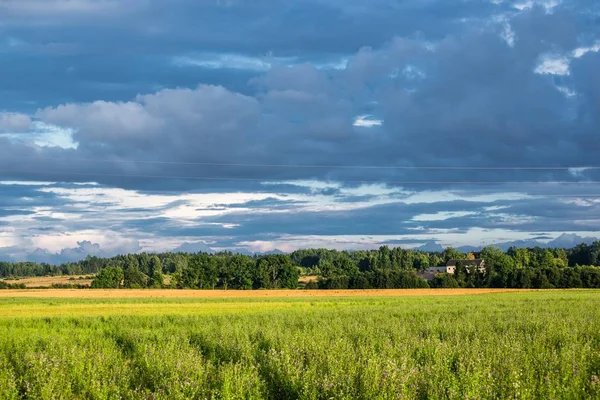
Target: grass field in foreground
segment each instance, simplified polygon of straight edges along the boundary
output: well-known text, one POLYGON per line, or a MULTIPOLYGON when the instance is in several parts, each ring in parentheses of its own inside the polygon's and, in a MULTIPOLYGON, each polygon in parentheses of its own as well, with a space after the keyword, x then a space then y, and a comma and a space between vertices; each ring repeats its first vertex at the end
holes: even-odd
POLYGON ((0 297, 0 398, 93 399, 283 398, 334 399, 461 398, 528 398, 555 399, 600 398, 600 291, 579 290, 494 293, 460 296, 367 296, 216 298, 107 297, 103 298, 0 297))

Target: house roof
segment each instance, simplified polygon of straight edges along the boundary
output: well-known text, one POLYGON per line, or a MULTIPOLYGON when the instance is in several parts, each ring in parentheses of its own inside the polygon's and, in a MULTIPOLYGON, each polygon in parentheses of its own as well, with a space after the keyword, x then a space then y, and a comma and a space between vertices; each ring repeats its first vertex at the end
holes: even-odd
POLYGON ((446 266, 456 266, 457 262, 461 262, 463 266, 470 266, 474 265, 476 266, 480 266, 484 264, 484 260, 482 259, 468 260, 456 260, 452 259, 447 262, 446 266))

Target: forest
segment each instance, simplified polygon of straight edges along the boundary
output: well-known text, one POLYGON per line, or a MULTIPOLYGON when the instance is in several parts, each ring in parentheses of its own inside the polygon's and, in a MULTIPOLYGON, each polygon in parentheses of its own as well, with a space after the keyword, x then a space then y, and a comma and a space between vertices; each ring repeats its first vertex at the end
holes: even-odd
MULTIPOLYGON (((471 288, 479 287, 514 288, 600 288, 600 240, 590 245, 581 244, 572 249, 510 248, 505 252, 495 247, 485 247, 479 256, 485 260, 486 270, 482 272, 463 266, 458 261, 455 275, 438 274, 429 282, 420 276, 420 272, 431 266, 443 265, 449 260, 465 260, 474 256, 449 247, 442 252, 427 252, 383 246, 376 250, 342 251, 323 249, 305 249, 286 254, 251 256, 222 252, 214 254, 196 253, 129 254, 108 258, 89 256, 85 260, 57 265, 29 262, 0 262, 0 278, 40 276, 95 274, 93 288, 153 288, 232 289, 297 289, 300 276, 313 277, 302 284, 308 289, 446 288, 471 288)), ((0 288, 9 288, 15 285, 0 281, 0 288)))

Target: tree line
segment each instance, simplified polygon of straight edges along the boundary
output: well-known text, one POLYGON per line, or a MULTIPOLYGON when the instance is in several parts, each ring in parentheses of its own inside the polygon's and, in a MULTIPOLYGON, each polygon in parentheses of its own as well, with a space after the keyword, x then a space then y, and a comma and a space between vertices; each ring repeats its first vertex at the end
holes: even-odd
POLYGON ((423 287, 446 288, 600 288, 600 241, 590 245, 582 244, 573 249, 510 248, 505 252, 496 247, 485 247, 479 256, 485 260, 485 271, 479 271, 475 266, 469 267, 460 261, 474 258, 473 253, 464 253, 449 247, 442 252, 423 252, 383 246, 377 250, 348 252, 341 252, 319 249, 300 250, 291 254, 293 260, 321 278, 310 286, 314 288, 358 289, 379 288, 419 288, 423 287), (444 265, 450 260, 458 260, 454 274, 436 274, 432 280, 426 282, 418 273, 432 266, 444 265), (581 261, 589 264, 581 265, 581 261))
POLYGON ((227 253, 221 253, 214 255, 204 253, 192 254, 176 253, 167 254, 148 256, 144 254, 140 255, 129 255, 115 260, 106 267, 100 269, 92 284, 92 288, 159 288, 164 287, 198 289, 279 289, 286 288, 297 289, 300 271, 287 255, 271 255, 258 258, 254 258, 243 255, 227 253), (171 276, 170 283, 166 286, 164 277, 165 271, 171 276))
POLYGON ((298 288, 300 274, 317 277, 306 284, 307 288, 333 289, 358 288, 484 287, 538 288, 565 287, 600 287, 600 240, 590 245, 582 244, 572 249, 512 248, 505 252, 493 247, 484 248, 480 256, 485 259, 486 272, 471 270, 458 262, 455 275, 437 274, 433 280, 427 281, 418 274, 431 266, 443 265, 450 260, 465 260, 474 256, 450 247, 441 252, 428 252, 381 246, 378 250, 342 251, 323 249, 304 249, 283 255, 249 256, 224 252, 213 254, 168 253, 119 255, 111 258, 88 256, 85 260, 57 265, 29 262, 13 263, 0 261, 0 277, 97 274, 92 287, 129 288, 157 288, 161 287, 211 289, 261 289, 298 288))

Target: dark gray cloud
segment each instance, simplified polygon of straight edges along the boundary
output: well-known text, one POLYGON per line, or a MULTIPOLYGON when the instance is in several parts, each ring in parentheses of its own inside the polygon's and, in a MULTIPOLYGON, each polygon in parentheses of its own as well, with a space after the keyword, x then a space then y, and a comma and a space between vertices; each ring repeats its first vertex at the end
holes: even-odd
MULTIPOLYGON (((575 180, 574 176, 566 171, 423 171, 322 168, 285 168, 136 163, 126 162, 131 160, 262 164, 372 165, 400 166, 423 165, 454 166, 563 166, 592 164, 594 159, 587 150, 595 141, 595 92, 591 89, 577 91, 576 71, 593 70, 575 65, 571 72, 572 90, 578 93, 575 100, 560 92, 551 77, 534 73, 537 63, 547 51, 574 51, 581 29, 569 30, 551 43, 543 33, 550 35, 556 20, 577 23, 576 15, 565 9, 549 14, 533 9, 514 18, 527 18, 537 29, 520 29, 515 21, 515 43, 512 47, 493 29, 474 29, 448 36, 431 44, 420 39, 396 38, 376 49, 365 48, 350 57, 345 70, 324 71, 309 63, 288 67, 279 65, 250 81, 258 92, 245 94, 217 86, 203 85, 190 89, 172 89, 144 95, 122 102, 99 101, 81 104, 70 103, 41 109, 37 115, 43 122, 75 130, 74 139, 80 146, 76 151, 52 150, 60 157, 84 158, 91 161, 80 162, 79 173, 94 173, 97 180, 126 187, 142 184, 133 178, 113 175, 145 175, 156 188, 155 177, 168 176, 171 185, 176 177, 194 177, 188 186, 197 187, 215 178, 260 179, 311 179, 389 181, 434 181, 575 180), (360 129, 352 125, 356 117, 368 111, 383 121, 383 126, 372 129, 360 129), (96 163, 93 158, 125 159, 120 163, 96 163)), ((590 52, 572 62, 597 64, 596 53, 590 52)), ((59 176, 62 169, 59 163, 47 162, 59 176)), ((583 178, 593 176, 592 171, 581 173, 583 178)))
POLYGON ((20 132, 28 130, 31 126, 31 119, 27 116, 22 114, 0 113, 0 133, 11 132, 20 132))
POLYGON ((77 102, 101 99, 113 101, 131 99, 137 94, 154 92, 156 87, 193 86, 199 83, 221 84, 236 90, 245 90, 243 83, 249 78, 248 72, 229 70, 225 72, 207 69, 173 68, 172 58, 202 54, 242 54, 248 57, 262 57, 272 52, 275 56, 322 62, 352 54, 364 46, 380 46, 394 37, 414 35, 419 32, 432 40, 463 29, 460 18, 469 18, 470 22, 484 20, 492 13, 504 12, 508 8, 484 2, 462 2, 451 7, 441 0, 425 6, 419 1, 402 2, 379 0, 367 7, 361 2, 307 1, 296 3, 283 0, 244 2, 177 0, 167 4, 161 1, 114 1, 52 0, 48 1, 12 0, 0 3, 0 80, 3 94, 0 107, 22 107, 24 102, 34 102, 40 107, 71 101, 77 102))
MULTIPOLYGON (((161 237, 196 244, 195 236, 207 237, 212 247, 232 247, 244 242, 278 240, 287 235, 420 235, 418 243, 428 244, 440 230, 464 235, 474 228, 517 233, 595 231, 598 221, 599 169, 520 169, 512 167, 558 167, 597 166, 600 125, 600 11, 597 2, 580 0, 523 3, 482 1, 347 1, 225 1, 12 0, 0 2, 0 180, 60 182, 43 191, 39 186, 2 185, 0 195, 0 225, 17 227, 0 231, 0 248, 12 248, 21 228, 37 234, 21 242, 26 248, 45 241, 42 233, 72 233, 83 244, 86 233, 115 232, 154 243, 161 237), (233 198, 241 193, 262 195, 242 201, 216 199, 223 194, 233 198), (93 195, 77 189, 93 189, 94 185, 73 185, 92 181, 100 183, 93 195), (188 196, 210 194, 216 201, 194 200, 188 196)), ((121 237, 111 245, 119 249, 121 237)))

